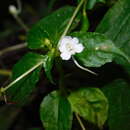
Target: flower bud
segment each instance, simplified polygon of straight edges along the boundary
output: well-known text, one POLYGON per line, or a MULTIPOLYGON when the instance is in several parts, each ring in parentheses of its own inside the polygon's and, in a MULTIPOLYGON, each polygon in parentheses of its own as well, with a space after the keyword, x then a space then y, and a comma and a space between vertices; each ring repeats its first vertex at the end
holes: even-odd
POLYGON ((18 14, 18 10, 17 9, 14 5, 10 5, 9 8, 9 12, 14 15, 17 15, 18 14))

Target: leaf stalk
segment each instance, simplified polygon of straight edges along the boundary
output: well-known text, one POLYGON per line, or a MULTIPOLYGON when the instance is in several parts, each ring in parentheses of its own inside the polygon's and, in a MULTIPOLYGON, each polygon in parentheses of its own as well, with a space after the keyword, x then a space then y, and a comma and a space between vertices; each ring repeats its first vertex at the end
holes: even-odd
POLYGON ((44 61, 42 61, 38 63, 27 71, 17 78, 15 80, 5 87, 0 88, 0 93, 4 93, 4 92, 15 84, 19 81, 25 77, 37 68, 44 63, 42 62, 44 61))

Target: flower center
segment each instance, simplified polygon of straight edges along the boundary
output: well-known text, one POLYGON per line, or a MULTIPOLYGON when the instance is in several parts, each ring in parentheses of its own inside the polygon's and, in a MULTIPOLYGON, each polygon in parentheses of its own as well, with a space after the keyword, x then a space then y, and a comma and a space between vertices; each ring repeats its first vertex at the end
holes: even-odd
POLYGON ((71 43, 66 43, 66 47, 67 51, 71 53, 72 54, 76 53, 75 52, 74 48, 71 43))

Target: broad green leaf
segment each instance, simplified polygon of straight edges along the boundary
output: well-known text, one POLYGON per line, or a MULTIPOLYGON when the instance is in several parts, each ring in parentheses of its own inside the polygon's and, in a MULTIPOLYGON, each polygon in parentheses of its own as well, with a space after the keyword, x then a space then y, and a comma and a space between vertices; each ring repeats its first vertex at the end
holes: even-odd
POLYGON ((87 120, 93 123, 99 125, 97 126, 102 127, 105 122, 107 118, 108 107, 108 103, 107 99, 104 95, 100 89, 96 88, 82 88, 74 92, 72 92, 68 98, 71 104, 72 108, 72 110, 78 114, 86 120, 87 120))
MULTIPOLYGON (((124 51, 124 53, 128 55, 130 59, 130 0, 118 0, 118 1, 107 13, 104 17, 100 24, 99 25, 96 30, 98 32, 103 33, 109 38, 114 41, 115 45, 123 51, 124 51)), ((130 74, 130 64, 127 64, 129 63, 122 60, 120 63, 120 59, 118 56, 117 61, 117 63, 121 64, 125 65, 124 66, 129 72, 130 74)))
POLYGON ((65 97, 60 96, 59 92, 55 91, 53 91, 44 98, 41 104, 40 110, 40 114, 41 120, 45 129, 46 130, 71 130, 72 120, 72 114, 71 107, 68 101, 65 97))
POLYGON ((75 36, 79 38, 81 44, 82 43, 84 45, 85 49, 83 50, 84 51, 75 55, 76 59, 82 64, 80 65, 83 65, 87 67, 99 67, 105 64, 105 63, 112 62, 115 57, 115 56, 119 56, 125 59, 125 60, 129 60, 127 56, 118 48, 116 47, 112 41, 107 38, 102 34, 89 32, 85 33, 80 33, 76 32, 78 33, 73 33, 73 36, 75 36))
POLYGON ((87 9, 92 9, 95 5, 96 3, 100 2, 105 3, 105 0, 88 0, 87 9))
MULTIPOLYGON (((29 48, 34 49, 45 48, 49 48, 49 49, 56 44, 57 44, 58 41, 60 37, 72 15, 74 11, 74 8, 69 6, 68 6, 61 8, 54 12, 50 15, 46 17, 41 20, 35 25, 32 28, 28 34, 27 38, 28 46, 29 48)), ((75 19, 74 25, 72 26, 76 25, 77 21, 78 23, 80 19, 75 19)))
POLYGON ((50 83, 54 83, 53 80, 51 73, 51 72, 53 65, 55 54, 54 55, 55 51, 53 48, 49 53, 48 51, 48 53, 45 57, 43 65, 44 69, 48 79, 52 82, 50 83))
POLYGON ((17 116, 20 111, 21 110, 16 107, 12 106, 5 105, 1 107, 0 108, 0 130, 8 130, 11 126, 15 120, 17 116))
MULTIPOLYGON (((87 9, 92 9, 94 7, 96 3, 100 2, 105 3, 105 0, 87 0, 87 9)), ((77 0, 79 4, 79 2, 82 0, 77 0)))
POLYGON ((121 80, 117 80, 107 85, 102 89, 104 93, 108 99, 109 103, 109 109, 108 120, 109 130, 130 130, 130 85, 128 85, 125 81, 121 80))
POLYGON ((129 37, 130 31, 130 9, 129 4, 130 6, 130 0, 118 0, 118 2, 108 11, 99 25, 96 30, 97 32, 105 34, 107 37, 114 41, 115 44, 120 48, 124 49, 125 52, 128 52, 129 57, 130 55, 130 51, 128 51, 130 40, 130 35, 129 37))
MULTIPOLYGON (((41 67, 39 67, 32 72, 16 83, 10 88, 7 91, 8 97, 9 95, 9 99, 11 102, 15 102, 17 104, 23 105, 28 101, 28 97, 34 89, 37 82, 38 82, 40 74, 41 67)), ((33 53, 29 53, 27 54, 19 61, 16 64, 13 69, 13 73, 12 80, 13 81, 23 74, 29 70, 33 67, 41 62, 43 62, 44 58, 44 56, 37 54, 33 53)))

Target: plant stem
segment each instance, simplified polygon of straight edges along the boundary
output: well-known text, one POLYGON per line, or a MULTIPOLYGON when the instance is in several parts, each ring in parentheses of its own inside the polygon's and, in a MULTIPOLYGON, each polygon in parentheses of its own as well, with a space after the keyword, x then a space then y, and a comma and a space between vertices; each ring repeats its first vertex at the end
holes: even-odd
POLYGON ((22 9, 22 5, 20 0, 17 0, 18 10, 17 8, 17 13, 11 13, 12 15, 23 29, 27 32, 28 32, 29 28, 25 25, 23 21, 19 16, 20 12, 21 14, 22 9))
POLYGON ((75 115, 82 129, 82 130, 86 130, 85 127, 82 122, 78 114, 75 113, 75 115))
POLYGON ((81 32, 83 32, 83 33, 87 31, 88 31, 89 26, 89 22, 86 11, 87 4, 87 0, 85 0, 84 3, 82 13, 82 19, 81 32))
POLYGON ((64 72, 62 66, 62 60, 61 59, 57 59, 58 62, 56 63, 57 69, 59 73, 59 78, 60 76, 59 81, 59 87, 61 95, 67 96, 66 95, 66 93, 64 81, 64 72))
POLYGON ((29 29, 24 23, 21 18, 17 15, 13 15, 13 16, 22 28, 27 32, 29 31, 29 29))
POLYGON ((30 69, 17 78, 12 82, 10 84, 3 88, 3 86, 0 90, 0 93, 3 93, 4 92, 11 87, 20 80, 22 79, 34 70, 40 66, 43 62, 42 61, 38 63, 30 69))
POLYGON ((6 53, 20 49, 24 48, 28 45, 25 43, 20 43, 22 44, 15 45, 4 49, 0 51, 0 56, 4 55, 6 53))
POLYGON ((79 67, 79 68, 92 74, 97 76, 98 74, 84 67, 79 64, 73 56, 72 57, 72 58, 77 67, 79 67))
POLYGON ((17 0, 18 10, 18 14, 20 14, 22 10, 22 5, 21 0, 17 0))
POLYGON ((47 14, 50 13, 54 5, 57 0, 50 0, 48 4, 47 14))
MULTIPOLYGON (((73 21, 77 14, 80 9, 80 8, 82 5, 84 1, 85 0, 81 0, 74 12, 69 22, 62 35, 60 39, 62 39, 67 33, 72 24, 73 21)), ((58 43, 58 45, 59 45, 59 44, 58 43)))
POLYGON ((12 76, 10 75, 12 74, 10 70, 0 69, 0 75, 8 76, 12 76))

